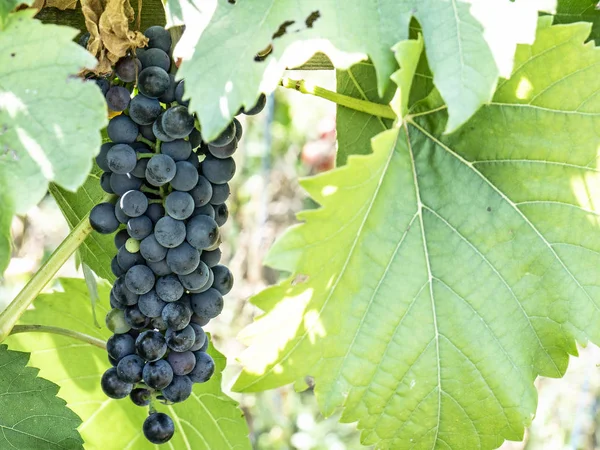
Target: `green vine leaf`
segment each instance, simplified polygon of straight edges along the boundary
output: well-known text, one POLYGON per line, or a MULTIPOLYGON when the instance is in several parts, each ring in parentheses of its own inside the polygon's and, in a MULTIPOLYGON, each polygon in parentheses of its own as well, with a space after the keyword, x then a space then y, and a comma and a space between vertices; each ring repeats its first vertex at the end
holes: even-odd
MULTIPOLYGON (((35 11, 26 10, 8 15, 0 35, 0 188, 4 200, 0 205, 0 216, 9 217, 16 213, 24 213, 45 195, 50 180, 73 192, 83 183, 92 166, 92 157, 98 152, 101 141, 100 129, 106 125, 106 108, 100 90, 92 83, 85 83, 76 77, 81 68, 95 66, 95 59, 81 47, 72 41, 78 31, 67 27, 43 24, 31 17, 35 11)), ((0 254, 0 274, 5 269, 10 254, 2 250, 0 254)), ((8 235, 8 230, 4 227, 0 232, 2 236, 8 235)))
POLYGON ((60 398, 56 397, 59 387, 55 384, 45 379, 37 377, 38 369, 27 366, 30 354, 8 350, 7 345, 0 345, 0 389, 2 393, 0 397, 0 447, 4 449, 83 449, 83 441, 76 429, 82 420, 65 405, 65 401, 60 398))
MULTIPOLYGON (((60 335, 37 333, 11 335, 6 342, 13 348, 31 351, 31 363, 40 368, 41 376, 60 384, 60 394, 83 421, 78 429, 89 448, 123 449, 127 448, 141 450, 157 448, 144 439, 142 432, 142 424, 148 412, 147 408, 136 407, 129 399, 117 400, 109 399, 100 389, 100 378, 109 365, 105 350, 60 335)), ((173 418, 177 430, 170 443, 173 449, 250 449, 247 425, 238 404, 221 391, 222 375, 226 360, 211 344, 209 351, 216 363, 216 372, 209 382, 195 386, 192 397, 185 402, 171 406, 157 405, 157 409, 168 414, 173 418)), ((64 291, 40 295, 34 302, 34 308, 27 311, 21 318, 20 324, 32 324, 51 325, 78 331, 103 340, 112 335, 106 327, 99 329, 94 326, 86 283, 83 279, 61 278, 60 283, 64 291)), ((107 282, 98 282, 100 301, 95 305, 98 315, 106 315, 110 286, 107 282)))
MULTIPOLYGON (((445 136, 449 113, 436 92, 412 108, 401 127, 381 132, 372 140, 372 154, 350 157, 345 166, 301 183, 322 208, 298 214, 302 223, 288 230, 273 247, 268 259, 269 265, 293 273, 289 279, 260 293, 252 302, 266 312, 241 335, 251 345, 241 357, 244 369, 234 387, 240 391, 259 391, 291 383, 307 375, 315 376, 317 401, 326 416, 343 407, 342 422, 358 422, 363 444, 396 449, 494 449, 505 440, 521 440, 536 411, 537 395, 533 382, 537 376, 560 377, 566 371, 570 355, 577 355, 576 341, 600 343, 600 285, 597 275, 600 264, 599 204, 598 136, 597 120, 600 115, 600 80, 596 75, 600 51, 585 42, 592 27, 588 24, 554 26, 542 19, 534 45, 518 47, 512 77, 500 84, 491 102, 455 133, 445 136)), ((347 122, 338 132, 352 127, 347 122)))
POLYGON ((338 1, 328 0, 298 2, 290 0, 255 0, 251 2, 218 1, 215 13, 195 0, 168 0, 167 6, 171 23, 180 23, 185 7, 198 6, 198 13, 190 16, 189 28, 193 38, 184 35, 186 61, 181 64, 179 76, 186 79, 186 96, 191 98, 190 108, 198 114, 205 139, 215 138, 242 106, 250 108, 254 105, 260 92, 269 92, 275 89, 285 68, 301 65, 319 50, 328 55, 336 67, 346 69, 352 64, 369 57, 377 68, 378 92, 382 96, 397 65, 389 48, 409 37, 409 23, 413 16, 421 23, 427 56, 434 76, 434 81, 449 107, 450 117, 447 127, 449 132, 460 126, 483 104, 490 101, 499 76, 510 74, 515 47, 519 43, 531 43, 534 37, 538 10, 553 10, 556 0, 538 0, 530 2, 491 2, 483 0, 460 0, 449 2, 410 0, 371 3, 358 0, 353 0, 340 9, 338 1), (200 14, 204 21, 212 15, 210 22, 201 36, 195 22, 200 14), (255 59, 259 53, 267 52, 270 45, 272 49, 268 55, 255 59), (220 44, 227 40, 227 50, 225 54, 220 44))
MULTIPOLYGON (((102 189, 99 181, 102 171, 95 163, 91 172, 82 186, 74 193, 61 188, 53 183, 49 184, 49 190, 57 203, 70 228, 73 229, 81 220, 96 204, 100 203, 106 194, 102 189)), ((79 248, 82 262, 88 266, 100 277, 112 282, 115 278, 110 268, 111 261, 116 253, 113 235, 103 235, 92 231, 79 248)))

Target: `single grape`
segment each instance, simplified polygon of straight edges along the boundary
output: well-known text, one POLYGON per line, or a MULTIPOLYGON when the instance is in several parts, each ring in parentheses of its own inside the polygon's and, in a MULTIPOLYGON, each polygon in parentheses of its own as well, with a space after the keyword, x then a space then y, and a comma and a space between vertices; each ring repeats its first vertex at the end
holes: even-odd
POLYGON ((261 93, 258 99, 256 104, 250 109, 248 110, 244 110, 244 114, 246 115, 250 115, 250 116, 259 114, 264 108, 266 104, 266 98, 265 94, 261 93))
POLYGON ((167 415, 163 413, 152 413, 145 419, 143 426, 143 433, 147 440, 154 444, 162 444, 168 442, 172 437, 174 433, 174 425, 172 419, 167 415))
POLYGON ((161 154, 158 154, 150 158, 146 171, 146 177, 149 183, 155 186, 161 186, 172 180, 176 174, 176 165, 174 160, 169 156, 161 154))
POLYGON ((153 124, 152 126, 152 130, 153 134, 156 138, 157 139, 164 143, 166 142, 170 142, 174 140, 174 138, 170 136, 166 133, 162 127, 162 117, 164 114, 163 112, 156 120, 153 124))
POLYGON ((130 335, 126 334, 113 334, 107 341, 106 345, 108 354, 114 359, 118 362, 124 357, 135 353, 135 341, 130 335))
POLYGON ((174 302, 180 299, 184 293, 184 289, 180 282, 176 276, 171 274, 159 278, 156 282, 156 292, 160 299, 166 302, 174 302))
MULTIPOLYGON (((138 295, 130 291, 126 286, 124 277, 120 277, 115 280, 112 289, 111 287, 111 292, 114 296, 117 301, 127 306, 135 305, 138 300, 138 295)), ((130 270, 129 269, 124 270, 130 270)))
POLYGON ((105 78, 96 78, 95 81, 96 85, 99 87, 102 92, 103 96, 104 94, 104 97, 110 88, 110 82, 105 78))
POLYGON ((193 199, 194 200, 195 208, 198 208, 205 205, 209 203, 213 195, 213 185, 203 176, 199 176, 196 186, 192 188, 189 192, 193 199))
POLYGON ((145 406, 149 405, 152 395, 150 390, 143 388, 134 388, 130 394, 130 398, 133 403, 138 406, 145 406))
POLYGON ((191 195, 187 192, 173 191, 165 198, 165 211, 173 218, 179 220, 184 220, 191 216, 195 208, 194 201, 191 195))
POLYGON ((198 170, 190 163, 186 161, 177 161, 176 164, 176 174, 174 178, 170 182, 172 188, 181 191, 191 191, 197 185, 199 177, 198 170))
POLYGON ((217 289, 223 296, 230 292, 234 282, 232 274, 226 266, 222 265, 217 265, 212 268, 214 275, 215 279, 213 284, 213 288, 217 289))
POLYGON ((125 357, 118 362, 117 369, 117 373, 119 378, 123 381, 129 383, 139 383, 142 379, 142 374, 143 368, 145 364, 144 360, 137 355, 133 354, 125 357))
POLYGON ((181 80, 177 85, 175 91, 175 96, 177 103, 178 103, 183 106, 187 107, 189 104, 189 100, 183 100, 183 97, 185 93, 185 84, 184 80, 181 80))
POLYGON ((162 50, 169 54, 172 43, 171 37, 169 32, 164 27, 160 26, 152 26, 144 31, 144 35, 149 39, 148 48, 158 48, 162 50))
POLYGON ((155 98, 149 98, 141 94, 139 94, 131 100, 129 108, 129 115, 133 121, 140 125, 151 125, 158 117, 162 112, 162 108, 159 101, 155 98))
POLYGON ((111 263, 111 270, 115 277, 120 277, 124 275, 125 275, 126 271, 125 271, 119 266, 116 255, 112 258, 111 263))
POLYGON ((105 143, 101 145, 101 146, 99 154, 97 155, 95 160, 98 166, 105 172, 109 172, 111 171, 108 165, 107 159, 107 155, 108 151, 116 144, 110 143, 105 143))
POLYGON ((126 286, 130 291, 140 295, 147 293, 154 287, 155 279, 154 274, 150 268, 144 265, 136 265, 129 269, 125 277, 125 282, 126 286))
POLYGON ((160 317, 152 318, 151 321, 152 328, 153 328, 160 331, 166 331, 167 327, 163 320, 162 321, 162 316, 158 316, 160 317))
POLYGON ((147 265, 152 269, 155 274, 156 275, 160 277, 168 275, 172 273, 167 263, 165 257, 165 259, 155 262, 153 262, 147 261, 147 265))
POLYGON ((221 133, 218 137, 209 143, 209 149, 210 146, 215 147, 223 147, 229 145, 235 138, 236 132, 235 123, 231 122, 221 133))
POLYGON ((102 234, 109 234, 115 232, 119 226, 119 222, 116 217, 114 205, 110 203, 100 203, 91 210, 89 217, 91 227, 96 231, 102 234))
POLYGON ((110 180, 110 184, 111 188, 115 194, 121 196, 126 192, 130 190, 136 190, 140 188, 143 183, 141 179, 135 177, 130 174, 112 174, 110 180))
POLYGON ((170 384, 173 378, 173 372, 169 363, 165 360, 160 359, 158 360, 149 362, 144 366, 143 373, 143 381, 151 388, 159 390, 164 388, 170 384))
POLYGON ((130 217, 125 214, 121 208, 119 204, 119 202, 117 202, 114 207, 115 211, 115 215, 117 219, 120 223, 125 224, 129 221, 130 217))
POLYGON ((138 302, 138 307, 143 314, 149 318, 153 318, 161 316, 162 310, 167 303, 159 298, 155 290, 152 290, 140 296, 138 302))
POLYGON ((144 264, 144 260, 139 252, 133 253, 129 252, 124 246, 118 249, 117 256, 117 260, 122 269, 126 271, 135 265, 144 264))
POLYGON ((215 217, 215 211, 213 206, 209 204, 207 204, 200 207, 195 208, 194 212, 192 215, 192 217, 204 215, 211 217, 214 221, 215 217))
MULTIPOLYGON (((125 247, 128 252, 133 253, 139 252, 139 248, 140 244, 139 240, 138 240, 134 238, 129 238, 126 242, 125 247)), ((140 219, 138 218, 134 219, 130 219, 130 221, 140 219)))
POLYGON ((191 395, 193 383, 187 376, 174 376, 172 381, 167 387, 162 390, 162 394, 164 398, 171 402, 176 403, 184 401, 191 395))
MULTIPOLYGON (((207 334, 205 342, 201 349, 200 348, 199 352, 206 352, 208 350, 209 342, 209 337, 207 334)), ((194 352, 195 354, 197 353, 195 352, 194 352)))
POLYGON ((127 307, 127 305, 118 301, 115 296, 113 292, 111 290, 109 297, 109 301, 111 308, 116 309, 118 309, 124 311, 127 307))
POLYGON ((135 348, 138 355, 147 361, 156 361, 163 357, 167 350, 167 346, 164 337, 161 333, 151 330, 147 330, 140 334, 135 341, 135 348))
POLYGON ((140 216, 146 212, 148 205, 148 200, 145 194, 138 190, 131 190, 126 192, 125 192, 119 200, 119 205, 125 214, 130 217, 136 217, 140 216))
POLYGON ((195 334, 195 339, 194 343, 190 349, 190 351, 199 351, 203 347, 205 343, 207 338, 206 334, 203 329, 202 326, 192 321, 189 326, 193 327, 195 334))
MULTIPOLYGON (((127 223, 127 230, 130 236, 135 239, 139 241, 144 239, 149 236, 152 232, 153 225, 151 220, 146 216, 141 216, 130 219, 127 223)), ((136 251, 139 251, 139 244, 138 246, 136 251)), ((128 248, 129 251, 133 251, 132 250, 128 248)))
MULTIPOLYGON (((222 242, 221 237, 219 237, 219 238, 215 243, 215 244, 211 246, 204 250, 208 251, 212 251, 216 249, 220 246, 222 242)), ((218 220, 217 223, 218 224, 219 224, 218 220)))
POLYGON ((129 395, 133 388, 133 384, 122 381, 118 376, 116 367, 111 367, 104 373, 101 379, 101 387, 104 393, 109 397, 115 399, 120 399, 125 397, 129 395))
POLYGON ((138 91, 147 97, 156 99, 162 95, 168 90, 170 83, 170 79, 168 73, 162 68, 154 66, 150 66, 143 69, 140 73, 138 79, 138 91))
POLYGON ((218 226, 223 226, 226 222, 229 216, 228 206, 224 203, 223 204, 217 205, 215 207, 215 220, 218 226))
POLYGON ((201 153, 194 153, 194 151, 186 161, 191 163, 196 169, 200 169, 200 163, 199 154, 201 153))
POLYGON ((136 165, 132 171, 131 170, 131 175, 132 175, 138 178, 144 178, 147 165, 149 161, 148 158, 142 158, 137 161, 136 165))
POLYGON ((198 250, 203 250, 210 247, 216 243, 219 238, 219 229, 217 224, 214 219, 207 215, 199 215, 191 218, 186 225, 186 241, 198 250))
POLYGON ((224 301, 222 295, 217 289, 211 288, 202 293, 192 295, 191 300, 192 308, 195 313, 203 317, 209 318, 209 319, 217 317, 223 311, 224 301))
POLYGON ((236 129, 236 131, 235 136, 238 142, 241 140, 243 134, 243 130, 242 126, 240 122, 237 118, 234 117, 233 121, 235 125, 236 129))
POLYGON ((117 249, 123 246, 129 238, 130 237, 125 229, 122 229, 117 232, 114 237, 114 242, 115 246, 117 249))
POLYGON ((142 240, 140 244, 140 252, 144 258, 148 261, 152 262, 156 262, 160 261, 166 257, 167 253, 167 248, 163 247, 156 239, 155 235, 152 234, 142 240))
POLYGON ((108 107, 113 111, 120 112, 126 110, 130 102, 130 92, 126 88, 119 86, 112 86, 108 91, 105 96, 108 107))
POLYGON ((203 351, 193 352, 196 359, 196 364, 194 368, 188 375, 191 381, 195 383, 202 383, 208 381, 212 376, 214 372, 215 368, 214 361, 211 356, 203 351))
POLYGON ((196 361, 194 354, 190 351, 180 352, 172 351, 167 355, 167 360, 171 366, 174 374, 180 376, 188 374, 195 367, 196 361))
POLYGON ((109 311, 105 317, 105 321, 108 329, 112 332, 116 334, 123 334, 128 332, 132 328, 125 320, 124 313, 122 310, 114 308, 109 311))
POLYGON ((167 253, 167 263, 172 271, 174 273, 178 275, 186 275, 192 273, 198 266, 200 262, 200 252, 185 242, 184 242, 177 247, 169 249, 167 253))
POLYGON ((189 141, 193 150, 199 147, 203 142, 201 134, 195 127, 190 134, 189 137, 189 141))
POLYGON ((141 136, 147 139, 152 142, 156 142, 156 136, 154 135, 153 128, 153 124, 149 125, 139 125, 139 132, 141 136))
POLYGON ((210 202, 213 205, 219 205, 225 203, 230 195, 230 187, 228 182, 223 184, 218 184, 212 185, 212 189, 213 193, 210 202))
POLYGON ((184 302, 173 302, 166 305, 163 310, 161 316, 167 327, 177 331, 177 330, 181 330, 187 326, 190 322, 192 311, 190 307, 184 302))
POLYGON ((127 116, 123 114, 111 118, 107 128, 108 137, 115 143, 130 144, 136 141, 139 132, 138 125, 127 116))
POLYGON ((150 204, 145 214, 150 218, 154 225, 155 224, 156 224, 160 218, 161 218, 165 215, 165 211, 163 207, 160 203, 153 203, 151 204, 150 204))
POLYGON ((149 318, 144 315, 139 309, 137 305, 129 306, 125 309, 124 314, 125 319, 130 326, 134 330, 139 330, 146 327, 149 323, 149 318))
POLYGON ((156 224, 154 233, 157 240, 163 247, 172 248, 179 246, 185 239, 186 228, 184 222, 180 221, 168 216, 167 216, 160 219, 156 224))
POLYGON ((113 175, 109 172, 103 172, 100 178, 100 184, 103 191, 110 194, 114 194, 114 192, 111 187, 110 184, 111 175, 113 175))
POLYGON ((142 69, 141 61, 133 56, 125 56, 118 60, 115 66, 115 72, 121 81, 128 83, 133 82, 136 78, 137 75, 142 69))
POLYGON ((184 288, 191 291, 201 289, 208 283, 210 270, 206 265, 206 264, 200 261, 197 266, 195 270, 188 274, 179 274, 179 279, 184 288))
POLYGON ((177 83, 174 76, 175 75, 169 74, 170 82, 169 88, 158 99, 161 103, 168 104, 169 104, 175 101, 176 97, 175 96, 175 92, 177 84, 177 83))
POLYGON ((168 347, 172 350, 178 352, 183 352, 191 349, 195 342, 195 332, 193 328, 188 324, 186 327, 180 330, 174 330, 168 327, 165 337, 168 347))
POLYGON ((192 153, 192 145, 187 141, 183 139, 177 139, 170 142, 167 142, 161 145, 161 153, 169 156, 175 161, 184 161, 188 159, 192 153))
POLYGON ((206 291, 211 288, 214 281, 214 277, 213 273, 211 269, 207 269, 208 273, 208 278, 205 284, 201 286, 196 289, 189 289, 187 290, 192 294, 198 294, 206 291))
POLYGON ((208 155, 201 165, 202 169, 202 175, 208 179, 212 184, 222 184, 231 180, 235 174, 236 166, 233 158, 219 159, 208 155))
POLYGON ((160 68, 166 72, 168 72, 170 68, 171 62, 169 55, 164 51, 160 49, 156 48, 148 48, 138 54, 138 59, 141 61, 143 69, 150 68, 160 68))
POLYGON ((184 106, 179 105, 169 109, 162 115, 161 122, 162 128, 166 134, 176 139, 179 138, 183 138, 188 136, 194 128, 194 123, 195 121, 193 116, 189 114, 188 109, 184 106))

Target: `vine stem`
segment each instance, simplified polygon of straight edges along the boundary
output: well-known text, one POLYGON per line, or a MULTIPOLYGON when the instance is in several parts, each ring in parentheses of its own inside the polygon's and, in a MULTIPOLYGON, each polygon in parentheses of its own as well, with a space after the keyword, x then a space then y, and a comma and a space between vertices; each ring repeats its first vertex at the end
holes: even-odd
POLYGON ((390 119, 398 119, 392 108, 387 105, 380 104, 358 99, 331 91, 321 87, 312 85, 304 80, 293 80, 284 76, 280 84, 281 86, 289 89, 293 89, 299 92, 316 96, 329 100, 339 105, 375 116, 390 119))
MULTIPOLYGON (((25 286, 0 315, 0 342, 4 341, 10 333, 21 316, 27 309, 42 290, 52 279, 58 271, 83 242, 92 231, 88 212, 72 230, 50 257, 34 275, 25 286)), ((115 197, 111 194, 107 194, 101 201, 106 203, 115 197)))
POLYGON ((137 141, 140 142, 144 143, 154 150, 156 146, 156 144, 148 139, 140 135, 140 136, 137 137, 137 141))
POLYGON ((10 335, 21 333, 34 332, 38 332, 56 334, 70 337, 106 350, 106 342, 100 339, 72 330, 52 326, 38 325, 15 325, 10 332, 10 335))

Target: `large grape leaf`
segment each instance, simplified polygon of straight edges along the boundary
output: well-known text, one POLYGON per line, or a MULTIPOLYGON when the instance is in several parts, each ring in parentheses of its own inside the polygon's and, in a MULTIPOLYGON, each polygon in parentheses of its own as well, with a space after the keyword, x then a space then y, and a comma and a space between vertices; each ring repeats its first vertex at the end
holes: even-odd
POLYGON ((600 41, 600 12, 598 9, 598 0, 558 0, 554 22, 557 24, 566 24, 583 21, 589 22, 593 24, 590 38, 595 40, 597 45, 600 41))
POLYGON ((7 345, 0 345, 0 428, 2 432, 0 436, 0 448, 7 449, 11 448, 18 449, 81 449, 83 442, 77 431, 77 427, 81 422, 80 418, 65 406, 65 401, 56 397, 59 387, 50 381, 37 377, 38 370, 32 367, 26 367, 30 356, 26 353, 8 350, 7 345))
MULTIPOLYGON (((537 0, 513 2, 506 0, 458 0, 442 2, 431 0, 410 0, 366 2, 362 0, 345 1, 342 8, 337 0, 314 0, 299 2, 291 0, 259 0, 234 2, 219 0, 209 25, 198 40, 191 58, 182 63, 178 75, 186 80, 187 95, 191 98, 191 109, 198 113, 204 136, 212 139, 224 128, 241 106, 252 107, 261 91, 271 91, 276 87, 285 67, 295 67, 306 61, 317 51, 325 52, 337 67, 345 69, 356 61, 370 57, 377 70, 379 93, 383 95, 396 64, 390 48, 397 42, 408 38, 410 20, 413 16, 421 23, 427 54, 436 85, 448 104, 450 115, 446 128, 453 130, 463 123, 483 104, 491 100, 499 75, 507 76, 511 72, 513 55, 517 43, 531 43, 534 36, 538 10, 553 10, 556 0, 537 0), (256 61, 255 56, 271 44, 272 52, 262 61, 256 61)), ((173 18, 179 18, 185 7, 197 6, 198 11, 213 12, 198 0, 168 0, 167 4, 173 18)), ((195 36, 199 35, 195 15, 191 15, 187 26, 195 36)), ((185 45, 190 46, 190 39, 184 36, 185 45)))
MULTIPOLYGON (((101 141, 100 130, 106 123, 106 109, 100 90, 92 83, 85 83, 75 76, 82 67, 94 67, 95 59, 81 47, 71 41, 79 31, 66 27, 44 24, 31 17, 35 11, 26 10, 8 15, 0 32, 0 189, 4 198, 0 206, 0 216, 12 217, 13 213, 24 213, 41 199, 46 192, 50 180, 73 192, 83 183, 92 166, 92 157, 98 152, 101 141)), ((5 269, 9 254, 4 251, 0 254, 0 273, 5 269)), ((8 229, 1 229, 0 235, 8 235, 8 229)))
MULTIPOLYGON (((77 225, 81 220, 96 204, 100 203, 106 194, 101 188, 99 180, 102 173, 101 169, 95 165, 83 185, 74 193, 61 188, 54 184, 50 184, 49 190, 59 206, 71 229, 77 225)), ((85 240, 79 248, 82 261, 86 264, 99 276, 112 282, 115 278, 110 268, 111 260, 116 253, 113 235, 103 235, 93 231, 85 240)))
MULTIPOLYGON (((129 399, 113 400, 106 397, 100 389, 100 379, 103 372, 110 367, 104 350, 69 338, 52 334, 32 333, 9 336, 7 342, 11 348, 31 351, 31 363, 40 369, 40 375, 60 385, 60 396, 66 400, 69 407, 84 420, 79 429, 88 449, 152 449, 157 448, 145 440, 142 431, 142 424, 148 413, 148 409, 135 406, 129 399)), ((241 411, 233 400, 221 391, 221 375, 226 359, 210 345, 209 351, 216 364, 216 373, 209 382, 195 386, 192 396, 184 403, 167 407, 157 404, 158 409, 172 416, 177 430, 168 447, 172 449, 250 449, 247 424, 241 411)), ((105 340, 110 336, 110 330, 97 328, 93 325, 91 308, 84 279, 63 279, 59 280, 65 291, 40 295, 34 302, 34 309, 26 312, 21 319, 22 324, 43 324, 68 328, 105 340)), ((105 281, 98 284, 100 300, 96 306, 98 314, 104 315, 107 311, 110 286, 105 281)))
POLYGON ((241 335, 251 345, 241 357, 244 369, 234 387, 240 391, 255 391, 281 386, 309 374, 315 376, 317 400, 326 416, 342 405, 344 422, 358 422, 363 443, 396 449, 493 449, 507 439, 520 441, 535 412, 537 397, 533 382, 537 375, 556 377, 564 375, 570 355, 577 354, 576 341, 600 343, 600 244, 599 221, 600 172, 597 166, 599 145, 600 81, 596 74, 600 52, 585 41, 592 27, 588 24, 549 27, 549 20, 542 20, 533 46, 519 46, 512 78, 501 83, 492 101, 454 134, 444 135, 448 113, 436 91, 415 107, 399 128, 384 131, 372 140, 372 154, 349 157, 347 165, 301 183, 322 208, 298 214, 303 223, 288 230, 274 246, 267 259, 271 266, 293 273, 291 278, 262 292, 252 301, 266 312, 241 335))

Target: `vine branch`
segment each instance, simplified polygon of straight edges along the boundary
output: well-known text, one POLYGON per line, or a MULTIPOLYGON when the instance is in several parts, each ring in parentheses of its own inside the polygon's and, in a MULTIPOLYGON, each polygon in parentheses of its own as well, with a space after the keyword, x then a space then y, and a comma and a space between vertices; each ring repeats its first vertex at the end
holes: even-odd
MULTIPOLYGON (((0 315, 0 342, 4 341, 14 327, 17 321, 43 289, 52 279, 58 271, 83 242, 92 231, 88 212, 72 230, 50 257, 34 275, 14 299, 0 315)), ((115 195, 107 194, 102 200, 102 202, 110 201, 115 195)))
POLYGON ((398 118, 390 106, 355 98, 337 93, 321 87, 312 85, 304 80, 294 80, 284 77, 279 85, 289 89, 293 89, 299 92, 323 98, 331 101, 339 105, 375 116, 394 120, 398 118))
POLYGON ((56 334, 70 337, 95 346, 106 350, 106 342, 102 340, 89 335, 72 330, 52 326, 38 325, 15 325, 9 333, 11 335, 30 332, 38 332, 56 334))

